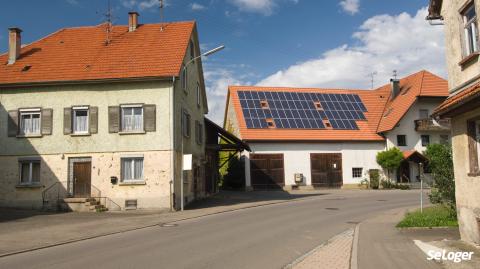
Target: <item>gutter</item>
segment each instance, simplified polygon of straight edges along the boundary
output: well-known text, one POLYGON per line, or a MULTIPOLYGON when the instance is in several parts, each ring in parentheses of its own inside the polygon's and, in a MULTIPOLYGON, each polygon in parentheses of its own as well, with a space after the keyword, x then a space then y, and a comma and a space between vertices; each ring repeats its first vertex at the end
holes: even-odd
POLYGON ((170 136, 171 134, 170 141, 172 150, 171 157, 171 164, 170 162, 171 169, 170 192, 170 210, 173 211, 175 210, 174 206, 175 200, 174 202, 175 186, 175 173, 176 161, 175 142, 176 144, 175 137, 175 127, 176 129, 175 122, 175 86, 176 78, 174 75, 172 78, 172 82, 170 102, 170 110, 172 114, 170 117, 170 136))

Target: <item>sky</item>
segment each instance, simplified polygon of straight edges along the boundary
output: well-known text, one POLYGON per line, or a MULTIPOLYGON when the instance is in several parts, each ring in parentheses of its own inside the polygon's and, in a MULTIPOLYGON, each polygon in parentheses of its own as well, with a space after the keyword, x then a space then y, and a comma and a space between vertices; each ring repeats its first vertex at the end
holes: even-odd
MULTIPOLYGON (((197 20, 202 52, 223 44, 227 48, 203 60, 204 70, 210 111, 208 117, 220 124, 222 123, 228 85, 249 85, 372 89, 372 73, 374 88, 388 83, 395 69, 400 77, 425 69, 446 78, 443 30, 441 26, 432 26, 425 21, 427 0, 396 1, 392 0, 165 0, 164 21, 197 20)), ((109 0, 16 0, 2 2, 0 21, 0 53, 7 50, 7 28, 15 26, 23 29, 22 42, 27 44, 64 27, 95 25, 104 22, 109 0)), ((110 0, 114 16, 114 24, 128 24, 127 12, 134 10, 140 13, 140 23, 156 23, 161 20, 157 0, 110 0)))

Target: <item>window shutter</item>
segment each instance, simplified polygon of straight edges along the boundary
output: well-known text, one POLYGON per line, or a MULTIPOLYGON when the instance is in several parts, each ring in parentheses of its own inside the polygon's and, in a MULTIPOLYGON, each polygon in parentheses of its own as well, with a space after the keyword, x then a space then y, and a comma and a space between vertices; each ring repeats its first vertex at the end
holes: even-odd
POLYGON ((42 109, 41 112, 41 134, 44 135, 50 135, 52 134, 53 118, 53 109, 42 109))
POLYGON ((108 109, 108 117, 109 129, 109 133, 118 133, 120 129, 120 107, 118 106, 109 106, 108 109))
POLYGON ((471 173, 475 173, 479 172, 479 168, 478 155, 476 137, 476 128, 475 121, 467 121, 467 127, 468 143, 469 155, 470 167, 470 171, 471 173))
POLYGON ((66 107, 65 109, 64 107, 64 134, 67 135, 72 133, 72 110, 70 107, 66 107))
POLYGON ((8 136, 11 137, 15 137, 18 133, 18 110, 11 110, 13 111, 8 111, 8 136))
POLYGON ((89 110, 89 130, 90 134, 94 134, 98 133, 98 107, 90 107, 89 110))
POLYGON ((156 105, 145 105, 143 106, 144 118, 144 130, 147 132, 155 132, 156 130, 156 105))

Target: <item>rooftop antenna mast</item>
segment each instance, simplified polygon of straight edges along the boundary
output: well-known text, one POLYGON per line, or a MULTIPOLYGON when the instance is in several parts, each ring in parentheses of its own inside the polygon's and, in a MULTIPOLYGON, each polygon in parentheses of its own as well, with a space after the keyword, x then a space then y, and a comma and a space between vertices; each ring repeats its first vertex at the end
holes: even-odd
POLYGON ((374 87, 374 80, 376 75, 378 75, 377 71, 373 71, 375 72, 370 72, 372 73, 368 74, 368 78, 369 76, 371 80, 371 89, 375 88, 374 87))
POLYGON ((163 31, 164 29, 163 22, 164 24, 164 0, 157 0, 159 1, 159 5, 160 21, 160 31, 163 31))
POLYGON ((393 70, 393 78, 396 79, 397 79, 398 71, 397 70, 393 70))
POLYGON ((107 1, 108 5, 107 11, 105 14, 107 24, 106 27, 106 39, 105 43, 106 45, 110 44, 111 40, 112 26, 113 16, 113 12, 111 6, 111 0, 109 0, 107 1))

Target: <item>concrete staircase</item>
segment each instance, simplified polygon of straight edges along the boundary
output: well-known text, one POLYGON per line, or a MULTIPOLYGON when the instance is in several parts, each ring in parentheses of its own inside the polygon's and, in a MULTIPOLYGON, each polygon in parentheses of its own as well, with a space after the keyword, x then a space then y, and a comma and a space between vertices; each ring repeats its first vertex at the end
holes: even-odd
POLYGON ((66 211, 83 212, 101 212, 108 211, 108 207, 107 209, 98 199, 92 197, 88 198, 64 198, 63 201, 66 211))

